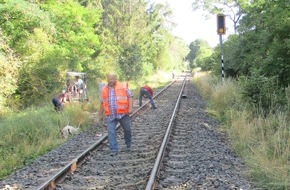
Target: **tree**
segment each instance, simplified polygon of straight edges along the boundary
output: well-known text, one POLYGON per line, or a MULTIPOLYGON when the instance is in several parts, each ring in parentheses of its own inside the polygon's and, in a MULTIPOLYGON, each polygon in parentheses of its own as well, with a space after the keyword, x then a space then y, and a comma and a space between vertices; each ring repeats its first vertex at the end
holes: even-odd
POLYGON ((215 14, 222 13, 226 15, 232 21, 234 25, 234 29, 235 35, 237 32, 237 26, 239 21, 242 17, 244 14, 244 9, 246 8, 248 0, 222 0, 224 1, 217 0, 193 0, 192 6, 194 11, 200 8, 204 10, 209 12, 211 14, 215 14))
POLYGON ((168 7, 161 4, 147 6, 146 1, 133 0, 119 1, 107 1, 102 1, 104 11, 102 17, 102 24, 98 26, 98 32, 100 32, 101 39, 106 44, 102 44, 102 48, 99 55, 96 59, 101 60, 104 65, 109 60, 108 64, 116 70, 123 69, 119 74, 124 74, 129 73, 130 68, 140 68, 138 71, 140 77, 153 72, 157 68, 159 63, 158 58, 166 46, 167 42, 171 36, 167 30, 169 26, 167 19, 172 11, 168 7), (133 65, 129 62, 130 67, 124 65, 126 57, 130 59, 135 55, 139 55, 138 61, 135 63, 138 65, 133 65), (137 49, 133 51, 132 47, 136 47, 137 49), (132 49, 131 53, 127 52, 132 49))
POLYGON ((290 36, 289 32, 290 28, 290 24, 289 19, 290 17, 288 9, 285 9, 286 3, 285 1, 274 1, 270 3, 262 1, 259 1, 252 3, 251 8, 248 9, 247 15, 244 16, 240 23, 239 31, 244 40, 247 40, 248 44, 247 46, 250 51, 246 52, 245 56, 252 58, 251 63, 252 67, 256 68, 260 74, 268 77, 272 77, 274 76, 278 77, 279 84, 285 87, 289 85, 290 76, 289 53, 290 41, 289 43, 290 36))
POLYGON ((136 45, 129 46, 131 47, 126 48, 121 52, 118 64, 119 64, 120 68, 121 75, 123 79, 128 80, 137 80, 139 76, 142 76, 142 59, 141 52, 140 48, 136 45))
POLYGON ((13 50, 7 45, 6 38, 2 33, 0 29, 0 37, 1 35, 0 42, 0 81, 1 85, 0 92, 0 117, 3 113, 13 101, 8 101, 12 99, 11 96, 15 92, 17 88, 18 74, 18 69, 21 65, 21 64, 20 60, 16 56, 13 50))
POLYGON ((84 65, 90 60, 93 53, 98 50, 99 45, 98 36, 95 34, 94 27, 99 18, 98 11, 80 6, 79 4, 71 0, 68 0, 63 3, 56 1, 41 1, 36 4, 21 0, 12 0, 0 5, 1 12, 4 16, 0 18, 1 27, 4 35, 9 39, 8 44, 15 52, 23 63, 19 68, 19 78, 14 96, 19 98, 23 105, 30 105, 39 101, 47 95, 48 93, 63 87, 61 83, 66 70, 77 70, 81 71, 88 66, 84 65))
POLYGON ((204 40, 200 39, 198 39, 193 42, 190 43, 189 47, 190 51, 187 56, 186 58, 190 64, 191 69, 192 68, 199 67, 206 70, 210 68, 209 62, 208 61, 210 60, 210 64, 212 64, 212 62, 208 57, 210 57, 212 53, 212 50, 208 43, 204 40))

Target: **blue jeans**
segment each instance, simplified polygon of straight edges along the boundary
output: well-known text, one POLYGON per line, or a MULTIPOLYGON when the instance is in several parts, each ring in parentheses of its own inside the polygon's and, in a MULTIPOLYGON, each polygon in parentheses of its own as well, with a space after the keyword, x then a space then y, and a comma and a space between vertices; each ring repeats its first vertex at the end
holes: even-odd
POLYGON ((128 149, 129 148, 131 147, 132 136, 131 131, 131 120, 129 115, 125 115, 120 119, 114 118, 116 119, 110 120, 108 116, 107 119, 107 127, 109 146, 112 152, 118 152, 119 149, 118 146, 116 131, 116 128, 118 121, 123 129, 125 143, 128 149))

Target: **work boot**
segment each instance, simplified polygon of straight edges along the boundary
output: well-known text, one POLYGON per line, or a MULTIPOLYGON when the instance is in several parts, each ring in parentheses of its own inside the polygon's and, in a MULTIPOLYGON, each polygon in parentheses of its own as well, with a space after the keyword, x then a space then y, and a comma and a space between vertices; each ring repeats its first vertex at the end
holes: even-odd
POLYGON ((131 146, 130 145, 128 146, 127 144, 126 148, 126 152, 131 152, 131 146))

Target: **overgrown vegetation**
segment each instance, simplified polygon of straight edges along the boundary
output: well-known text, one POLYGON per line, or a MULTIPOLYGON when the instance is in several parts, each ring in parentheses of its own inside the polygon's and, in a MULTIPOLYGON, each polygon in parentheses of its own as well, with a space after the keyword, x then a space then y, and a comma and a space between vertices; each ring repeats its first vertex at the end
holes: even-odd
MULTIPOLYGON (((265 115, 263 107, 253 107, 251 101, 243 96, 243 89, 240 82, 230 79, 226 79, 224 83, 218 78, 207 75, 196 74, 195 83, 208 102, 208 113, 219 119, 222 123, 222 130, 226 132, 230 139, 230 143, 237 153, 245 160, 248 170, 249 176, 252 180, 259 188, 268 189, 290 189, 290 166, 289 162, 290 152, 290 123, 289 96, 290 88, 286 89, 287 94, 281 94, 285 97, 288 97, 288 103, 280 106, 278 110, 277 107, 270 107, 265 115)), ((270 102, 276 102, 276 99, 270 90, 267 96, 270 102)), ((263 100, 263 97, 256 97, 263 100)))
POLYGON ((237 0, 193 0, 193 9, 201 8, 211 14, 223 13, 233 21, 235 33, 230 35, 223 43, 224 68, 226 79, 224 83, 217 76, 221 76, 221 46, 211 48, 205 40, 197 39, 187 47, 183 40, 173 36, 170 32, 174 25, 171 21, 172 11, 166 4, 150 4, 145 0, 90 0, 78 1, 74 0, 50 1, 0 0, 0 84, 0 122, 0 178, 63 142, 59 135, 59 125, 70 124, 86 128, 91 124, 85 111, 94 112, 99 108, 97 82, 104 81, 106 73, 113 71, 117 73, 120 80, 129 82, 135 96, 138 96, 138 86, 149 82, 153 88, 164 83, 161 79, 147 77, 155 74, 163 78, 162 71, 170 73, 190 68, 197 73, 199 69, 211 72, 211 78, 206 77, 197 82, 210 106, 209 113, 217 116, 223 123, 232 140, 232 144, 238 153, 243 156, 250 167, 251 177, 262 187, 268 189, 289 189, 289 136, 290 92, 289 88, 290 74, 290 28, 289 1, 271 1, 261 0, 257 1, 237 0), (66 71, 78 71, 87 73, 89 96, 89 104, 70 104, 62 114, 52 112, 51 97, 65 86, 65 75, 66 71), (43 134, 48 137, 43 139, 43 134))

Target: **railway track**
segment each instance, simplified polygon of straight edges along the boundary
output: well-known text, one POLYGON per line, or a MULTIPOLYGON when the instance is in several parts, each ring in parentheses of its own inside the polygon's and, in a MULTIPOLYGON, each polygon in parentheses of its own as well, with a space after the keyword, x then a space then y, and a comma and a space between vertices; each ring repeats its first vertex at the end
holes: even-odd
POLYGON ((189 80, 177 80, 165 89, 155 97, 158 109, 152 109, 147 103, 132 114, 132 148, 131 152, 126 152, 122 131, 118 129, 118 140, 121 152, 115 157, 110 157, 110 151, 107 145, 106 135, 97 138, 96 133, 100 133, 99 129, 93 128, 89 131, 79 134, 63 145, 47 154, 11 176, 10 178, 0 182, 0 185, 9 184, 15 184, 20 189, 33 189, 37 190, 44 189, 67 190, 112 189, 120 190, 157 189, 252 189, 250 183, 242 176, 243 164, 228 147, 221 135, 216 132, 217 123, 208 117, 204 110, 206 105, 189 80))
POLYGON ((110 156, 110 151, 107 145, 100 146, 97 150, 91 153, 89 159, 79 168, 74 173, 74 174, 68 177, 59 184, 57 189, 77 190, 88 189, 120 189, 124 190, 145 189, 148 178, 154 165, 154 162, 168 125, 171 119, 173 111, 176 105, 176 101, 182 89, 185 80, 181 80, 174 83, 166 89, 166 91, 159 95, 156 100, 158 103, 159 110, 151 109, 151 106, 146 105, 132 116, 132 150, 127 152, 124 144, 122 130, 118 130, 118 140, 121 150, 119 154, 115 157, 110 156))

